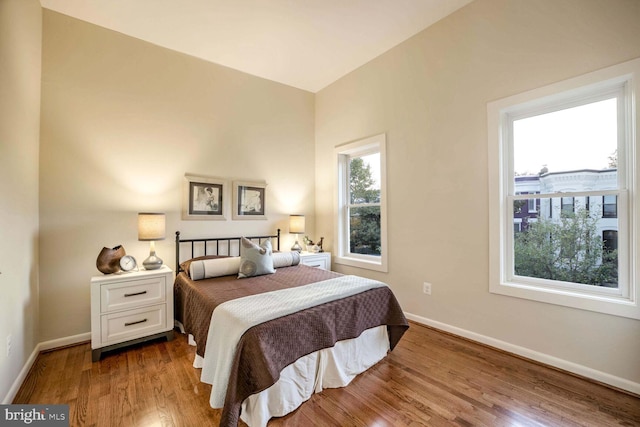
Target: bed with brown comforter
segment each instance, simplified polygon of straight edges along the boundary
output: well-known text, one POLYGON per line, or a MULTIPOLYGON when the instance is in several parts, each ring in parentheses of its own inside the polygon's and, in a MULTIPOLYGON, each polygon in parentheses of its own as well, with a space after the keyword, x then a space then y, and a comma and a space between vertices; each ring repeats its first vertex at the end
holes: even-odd
MULTIPOLYGON (((393 293, 387 286, 375 288, 347 297, 315 306, 256 325, 245 332, 238 343, 230 372, 220 426, 236 426, 239 419, 242 402, 251 395, 267 389, 277 381, 283 369, 300 358, 316 351, 334 346, 339 341, 359 337, 365 330, 386 324, 389 340, 389 348, 393 350, 409 325, 393 293)), ((205 357, 208 331, 214 309, 222 303, 247 296, 302 286, 339 277, 338 273, 301 265, 276 269, 276 273, 238 280, 236 276, 226 276, 194 281, 183 271, 176 276, 174 290, 176 320, 182 324, 186 333, 192 334, 197 345, 196 355, 205 357)))

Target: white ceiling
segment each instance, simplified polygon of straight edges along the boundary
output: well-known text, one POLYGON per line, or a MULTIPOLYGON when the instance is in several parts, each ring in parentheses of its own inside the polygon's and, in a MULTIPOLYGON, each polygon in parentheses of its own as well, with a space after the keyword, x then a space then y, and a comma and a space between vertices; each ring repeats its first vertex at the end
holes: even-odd
POLYGON ((316 92, 463 6, 473 0, 40 0, 43 7, 164 47, 178 51, 254 75, 309 91, 316 92))

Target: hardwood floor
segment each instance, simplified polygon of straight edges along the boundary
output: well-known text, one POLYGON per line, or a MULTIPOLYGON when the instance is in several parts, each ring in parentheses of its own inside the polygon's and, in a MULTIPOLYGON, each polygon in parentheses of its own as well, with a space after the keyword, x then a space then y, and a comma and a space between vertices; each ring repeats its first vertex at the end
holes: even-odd
MULTIPOLYGON (((268 426, 481 426, 640 426, 640 398, 489 348, 412 322, 411 327, 395 350, 382 361, 358 377, 346 388, 326 390, 315 395, 297 410, 285 417, 271 420, 268 426)), ((199 382, 199 371, 191 366, 195 349, 188 346, 185 336, 178 333, 172 342, 158 341, 106 353, 100 362, 92 363, 90 345, 84 344, 40 354, 13 403, 52 404, 69 404, 71 426, 205 426, 218 424, 220 411, 209 408, 210 386, 199 382)))

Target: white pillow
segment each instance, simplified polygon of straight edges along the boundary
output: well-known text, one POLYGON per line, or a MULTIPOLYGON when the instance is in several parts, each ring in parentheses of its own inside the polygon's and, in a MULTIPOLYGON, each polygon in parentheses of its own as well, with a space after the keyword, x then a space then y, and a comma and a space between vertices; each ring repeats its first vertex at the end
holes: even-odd
POLYGON ((273 253, 273 260, 274 268, 278 268, 298 265, 300 262, 300 254, 294 251, 292 252, 279 252, 273 253))
POLYGON ((239 269, 238 278, 245 278, 267 274, 273 274, 275 271, 272 255, 273 254, 270 240, 266 240, 261 244, 259 245, 243 237, 241 239, 240 252, 241 260, 239 269))
POLYGON ((206 260, 192 261, 189 268, 190 278, 195 281, 203 279, 238 274, 240 267, 240 257, 223 257, 225 258, 208 259, 206 260))

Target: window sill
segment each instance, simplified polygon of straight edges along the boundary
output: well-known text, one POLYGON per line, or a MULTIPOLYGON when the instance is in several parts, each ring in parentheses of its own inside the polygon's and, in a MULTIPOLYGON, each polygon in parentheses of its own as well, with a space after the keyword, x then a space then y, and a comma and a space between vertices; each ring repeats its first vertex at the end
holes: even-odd
POLYGON ((627 299, 616 295, 596 294, 591 294, 580 292, 573 292, 567 289, 559 289, 540 287, 523 283, 511 282, 498 282, 492 281, 490 284, 490 293, 526 299, 546 303, 617 316, 636 319, 640 319, 640 307, 637 300, 627 299))
POLYGON ((334 259, 334 263, 337 264, 344 265, 382 272, 388 272, 386 264, 380 260, 370 260, 359 258, 353 257, 339 256, 334 259))

